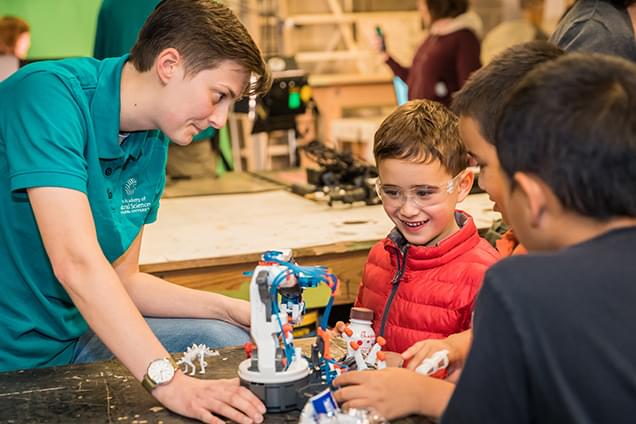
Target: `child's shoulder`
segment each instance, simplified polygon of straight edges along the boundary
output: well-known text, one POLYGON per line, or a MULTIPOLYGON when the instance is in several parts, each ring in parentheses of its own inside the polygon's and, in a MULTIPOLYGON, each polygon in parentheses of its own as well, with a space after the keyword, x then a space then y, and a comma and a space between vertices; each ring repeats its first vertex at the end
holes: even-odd
POLYGON ((464 273, 473 274, 479 276, 480 279, 486 270, 500 259, 500 253, 484 239, 479 237, 478 242, 471 248, 466 250, 460 255, 455 258, 450 262, 464 273))
POLYGON ((500 258, 499 252, 486 240, 480 236, 477 228, 471 215, 463 211, 457 211, 458 222, 463 221, 460 230, 458 230, 457 244, 456 248, 460 248, 463 253, 454 259, 458 261, 482 263, 486 265, 490 265, 495 262, 500 258))
POLYGON ((479 237, 477 244, 472 248, 465 251, 463 255, 460 256, 456 259, 465 262, 472 262, 489 266, 498 261, 501 257, 500 253, 487 241, 481 237, 479 237))

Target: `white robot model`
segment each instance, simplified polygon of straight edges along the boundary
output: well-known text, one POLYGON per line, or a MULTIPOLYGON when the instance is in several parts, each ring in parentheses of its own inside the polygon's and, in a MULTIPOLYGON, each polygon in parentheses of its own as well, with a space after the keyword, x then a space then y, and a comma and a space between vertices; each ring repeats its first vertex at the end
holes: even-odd
POLYGON ((300 267, 293 261, 291 249, 282 249, 263 253, 260 264, 254 270, 250 284, 251 326, 251 334, 256 350, 252 352, 251 357, 240 364, 238 373, 242 384, 254 392, 265 404, 270 412, 279 412, 297 408, 299 400, 298 394, 309 382, 312 369, 309 363, 303 356, 300 348, 294 348, 292 326, 299 323, 305 310, 301 292, 306 288, 313 288, 322 283, 327 284, 331 289, 331 296, 324 313, 321 328, 325 328, 337 285, 337 279, 323 267, 300 267))

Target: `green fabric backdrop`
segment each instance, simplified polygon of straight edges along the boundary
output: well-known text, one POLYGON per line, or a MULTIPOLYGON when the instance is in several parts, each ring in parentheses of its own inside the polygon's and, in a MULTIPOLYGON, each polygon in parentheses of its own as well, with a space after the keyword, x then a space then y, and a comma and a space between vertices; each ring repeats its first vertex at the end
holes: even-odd
POLYGON ((0 15, 14 15, 25 19, 31 27, 32 43, 28 58, 53 58, 75 56, 92 56, 97 16, 101 0, 0 0, 0 15))

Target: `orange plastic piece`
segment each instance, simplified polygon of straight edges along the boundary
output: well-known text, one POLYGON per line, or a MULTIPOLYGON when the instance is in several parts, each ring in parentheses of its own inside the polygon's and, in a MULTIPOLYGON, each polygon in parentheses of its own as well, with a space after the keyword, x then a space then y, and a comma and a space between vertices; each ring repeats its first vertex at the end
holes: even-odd
POLYGON ((351 337, 353 335, 353 331, 348 327, 345 327, 344 333, 348 336, 351 337))
POLYGON ((330 354, 330 334, 328 331, 324 331, 320 328, 318 328, 317 332, 318 336, 322 339, 323 343, 323 353, 322 351, 323 358, 327 359, 331 359, 332 358, 330 354))
POLYGON ((386 339, 381 336, 379 336, 376 338, 376 342, 381 346, 385 346, 386 344, 386 339))
POLYGON ((382 361, 384 361, 386 356, 385 357, 385 353, 382 351, 378 351, 376 356, 377 360, 382 361))
POLYGON ((244 350, 248 358, 251 358, 252 356, 253 351, 255 350, 255 346, 254 343, 250 342, 248 342, 244 344, 244 350))
POLYGON ((358 350, 362 343, 360 340, 358 341, 350 341, 350 343, 349 343, 352 349, 357 350, 358 350))

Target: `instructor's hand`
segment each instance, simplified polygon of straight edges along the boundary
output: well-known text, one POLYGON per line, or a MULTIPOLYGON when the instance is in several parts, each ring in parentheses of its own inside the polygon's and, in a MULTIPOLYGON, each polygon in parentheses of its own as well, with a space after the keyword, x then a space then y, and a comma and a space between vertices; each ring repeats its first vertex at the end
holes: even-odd
POLYGON ((208 380, 198 379, 186 376, 178 370, 173 380, 168 384, 158 386, 152 393, 165 407, 176 413, 199 420, 205 423, 222 424, 226 422, 218 416, 227 418, 235 422, 243 424, 261 423, 266 409, 262 402, 251 392, 246 388, 239 385, 238 378, 230 379, 208 380))

